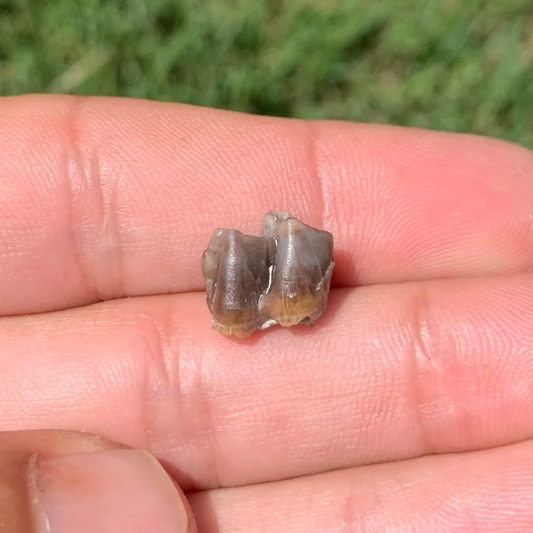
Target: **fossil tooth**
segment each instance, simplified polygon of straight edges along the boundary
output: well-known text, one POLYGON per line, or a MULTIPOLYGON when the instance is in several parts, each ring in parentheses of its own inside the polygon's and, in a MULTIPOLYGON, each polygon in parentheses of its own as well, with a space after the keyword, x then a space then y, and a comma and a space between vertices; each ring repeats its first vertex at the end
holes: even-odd
POLYGON ((258 306, 259 298, 267 290, 269 282, 269 271, 266 267, 268 255, 268 239, 246 235, 236 230, 216 229, 213 234, 208 247, 202 258, 202 268, 206 283, 207 301, 213 317, 213 327, 225 334, 246 337, 255 329, 261 328, 265 320, 258 306))
POLYGON ((287 217, 278 220, 275 225, 274 237, 276 244, 276 253, 268 291, 260 299, 259 304, 262 313, 282 326, 289 327, 305 320, 310 325, 323 314, 326 306, 333 267, 333 237, 331 233, 313 228, 292 217, 287 217))
POLYGON ((308 226, 294 217, 287 211, 270 211, 264 218, 261 236, 248 236, 236 230, 218 229, 214 231, 208 246, 202 257, 202 269, 206 284, 207 302, 213 317, 213 327, 222 333, 246 338, 256 329, 264 329, 277 324, 288 327, 301 323, 311 325, 325 312, 333 267, 333 237, 331 233, 308 226))

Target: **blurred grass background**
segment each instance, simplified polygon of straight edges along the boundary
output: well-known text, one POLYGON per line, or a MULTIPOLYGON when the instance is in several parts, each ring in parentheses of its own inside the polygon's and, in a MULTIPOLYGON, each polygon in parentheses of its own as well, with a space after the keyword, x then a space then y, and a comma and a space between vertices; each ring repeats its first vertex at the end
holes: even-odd
POLYGON ((174 101, 280 116, 340 119, 398 124, 489 135, 511 140, 533 148, 533 0, 120 0, 0 0, 0 95, 47 91, 79 94, 116 95, 174 101))

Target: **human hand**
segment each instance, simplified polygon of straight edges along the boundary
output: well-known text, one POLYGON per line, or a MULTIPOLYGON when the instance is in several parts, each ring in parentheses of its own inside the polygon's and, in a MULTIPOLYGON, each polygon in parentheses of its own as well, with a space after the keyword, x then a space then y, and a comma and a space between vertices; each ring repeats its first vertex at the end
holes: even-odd
MULTIPOLYGON (((523 148, 490 139, 382 126, 301 122, 144 101, 31 96, 0 100, 0 431, 49 428, 86 431, 153 454, 188 496, 200 533, 268 532, 530 531, 533 527, 533 186, 533 155, 523 148), (270 330, 240 342, 211 330, 200 270, 200 256, 214 227, 225 226, 256 234, 265 211, 286 208, 303 221, 334 233, 336 265, 328 312, 312 329, 270 330)), ((171 500, 162 477, 160 505, 174 507, 156 533, 194 531, 192 518, 185 527, 180 497, 171 500)), ((69 533, 95 532, 88 520, 98 516, 93 492, 72 511, 60 505, 80 529, 69 526, 69 533)), ((135 495, 122 506, 131 510, 132 533, 156 530, 143 528, 135 495)), ((66 525, 53 515, 51 533, 64 533, 66 525)), ((100 533, 116 533, 111 513, 108 524, 98 523, 100 533)), ((154 519, 165 517, 153 500, 154 519)))

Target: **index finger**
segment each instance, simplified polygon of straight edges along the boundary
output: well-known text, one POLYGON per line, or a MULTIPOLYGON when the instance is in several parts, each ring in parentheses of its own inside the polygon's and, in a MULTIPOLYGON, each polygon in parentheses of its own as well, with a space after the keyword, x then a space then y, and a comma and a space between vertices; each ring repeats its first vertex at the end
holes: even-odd
POLYGON ((4 99, 0 104, 0 292, 0 314, 28 313, 63 308, 118 297, 197 290, 204 287, 198 261, 214 226, 227 226, 254 233, 258 230, 264 213, 271 209, 289 209, 306 223, 333 231, 336 243, 334 284, 344 286, 447 277, 522 272, 532 267, 533 157, 529 151, 507 143, 475 137, 391 127, 337 123, 318 123, 261 117, 179 105, 134 100, 30 96, 4 99))

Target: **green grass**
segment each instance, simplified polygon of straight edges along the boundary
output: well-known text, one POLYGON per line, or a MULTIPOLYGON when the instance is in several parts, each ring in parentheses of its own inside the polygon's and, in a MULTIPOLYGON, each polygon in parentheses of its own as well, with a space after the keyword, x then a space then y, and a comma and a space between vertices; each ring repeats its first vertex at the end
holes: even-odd
POLYGON ((47 91, 130 96, 191 103, 263 114, 309 118, 327 118, 388 123, 483 134, 512 140, 533 148, 533 0, 138 0, 0 0, 0 95, 47 91))

